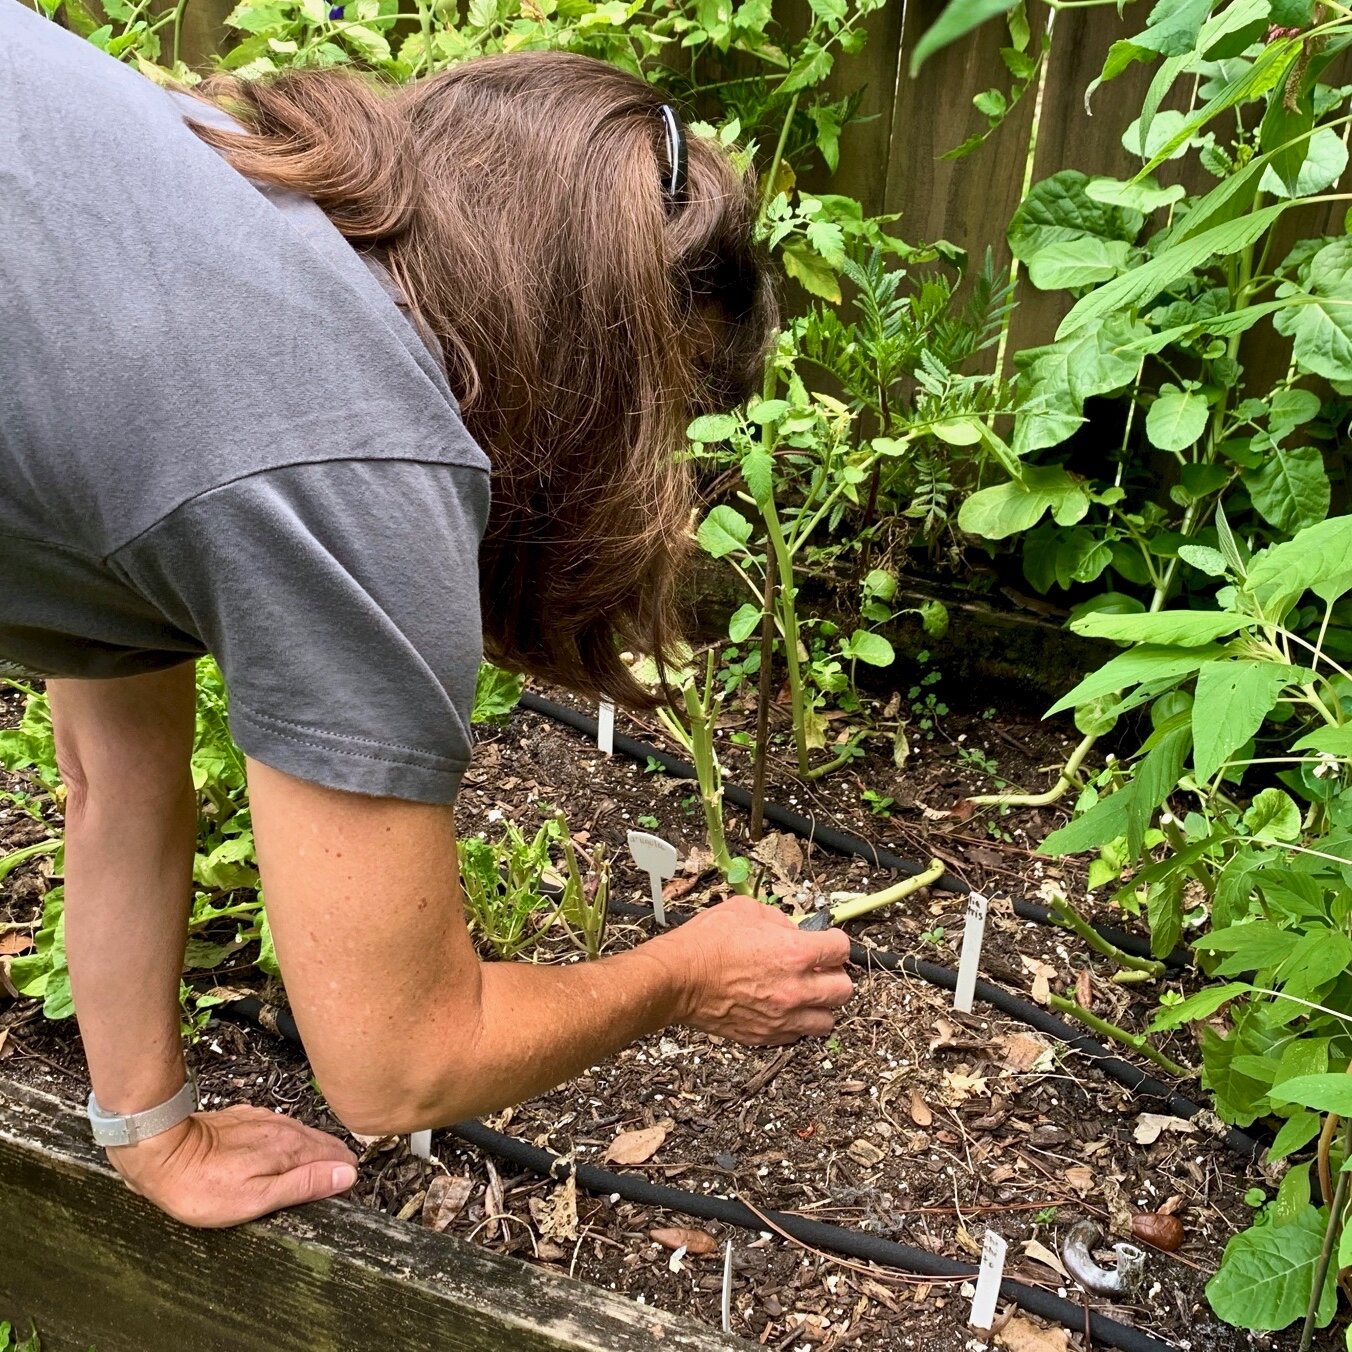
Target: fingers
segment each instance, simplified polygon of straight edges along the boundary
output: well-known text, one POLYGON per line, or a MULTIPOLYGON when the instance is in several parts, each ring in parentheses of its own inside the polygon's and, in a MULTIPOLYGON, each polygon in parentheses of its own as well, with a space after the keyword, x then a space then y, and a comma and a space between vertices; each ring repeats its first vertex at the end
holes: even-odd
POLYGON ((837 970, 832 972, 819 974, 812 982, 809 989, 811 1005, 832 1009, 843 1008, 854 996, 854 982, 842 971, 837 970))
POLYGON ((355 1165, 328 1160, 308 1163, 269 1178, 260 1179, 258 1202, 261 1208, 259 1215, 340 1194, 350 1189, 356 1181, 357 1173, 355 1165))
POLYGON ((810 940, 810 951, 814 954, 813 965, 820 968, 841 968, 848 961, 851 947, 849 938, 844 930, 838 928, 803 936, 806 940, 810 940))

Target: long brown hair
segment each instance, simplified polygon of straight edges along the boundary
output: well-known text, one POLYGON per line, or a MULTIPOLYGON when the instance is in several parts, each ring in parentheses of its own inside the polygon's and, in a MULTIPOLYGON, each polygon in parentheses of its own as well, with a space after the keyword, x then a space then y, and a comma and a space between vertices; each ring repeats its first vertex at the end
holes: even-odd
POLYGON ((600 60, 540 51, 482 58, 394 91, 344 71, 293 71, 264 82, 212 79, 200 91, 242 120, 248 134, 197 127, 244 174, 310 195, 354 246, 378 250, 422 322, 439 341, 466 425, 493 462, 493 509, 480 557, 485 647, 494 660, 575 689, 636 705, 651 702, 619 658, 622 645, 662 657, 677 635, 676 588, 694 498, 689 471, 676 457, 689 418, 739 404, 756 387, 774 317, 772 290, 753 238, 755 187, 713 142, 689 137, 688 183, 674 204, 663 197, 668 168, 658 91, 600 60))

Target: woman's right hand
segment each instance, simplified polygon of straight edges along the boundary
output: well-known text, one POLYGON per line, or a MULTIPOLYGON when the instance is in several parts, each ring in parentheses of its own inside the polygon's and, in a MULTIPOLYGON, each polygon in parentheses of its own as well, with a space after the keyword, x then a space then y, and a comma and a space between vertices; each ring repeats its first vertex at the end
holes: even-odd
POLYGON ((853 983, 843 970, 851 945, 843 930, 803 932, 782 911, 742 895, 702 911, 680 927, 654 939, 647 948, 664 951, 680 966, 688 994, 676 1022, 748 1045, 773 1045, 791 1042, 805 1036, 828 1036, 839 1011, 853 996, 853 983))

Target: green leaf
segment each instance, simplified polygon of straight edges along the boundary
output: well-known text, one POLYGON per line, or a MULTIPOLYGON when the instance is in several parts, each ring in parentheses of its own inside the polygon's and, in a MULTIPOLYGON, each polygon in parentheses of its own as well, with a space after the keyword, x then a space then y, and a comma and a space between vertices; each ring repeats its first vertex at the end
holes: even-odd
POLYGON ((507 671, 485 661, 479 666, 471 717, 471 723, 494 722, 506 718, 519 702, 524 682, 521 675, 507 671))
POLYGON ((759 628, 763 613, 761 607, 744 602, 730 617, 728 627, 729 638, 735 642, 742 642, 753 635, 759 628))
POLYGON ((1175 870, 1147 890, 1146 908, 1150 932, 1151 953, 1157 957, 1163 957, 1172 952, 1181 937, 1183 922, 1183 889, 1186 879, 1182 870, 1175 870))
POLYGON ((1070 628, 1075 632, 1090 637, 1104 637, 1127 642, 1182 646, 1198 646, 1210 643, 1251 623, 1250 617, 1238 612, 1188 611, 1166 611, 1155 613, 1121 614, 1097 611, 1083 615, 1071 622, 1070 628))
POLYGON ((1030 280, 1042 290, 1092 285, 1118 275, 1126 265, 1144 219, 1137 211, 1094 199, 1087 194, 1088 178, 1080 172, 1066 169, 1036 184, 1013 215, 1006 235, 1012 254, 1028 265, 1030 280))
POLYGON ((1352 515, 1331 518, 1304 529, 1294 538, 1268 547, 1255 556, 1248 565, 1244 587, 1266 618, 1279 621, 1306 590, 1312 590, 1325 601, 1331 601, 1352 587, 1352 515))
POLYGON ((745 548, 752 536, 752 525, 742 514, 732 507, 722 504, 713 508, 698 528, 697 539, 701 547, 714 558, 720 558, 745 548))
POLYGON ((1285 180, 1280 174, 1276 157, 1259 180, 1261 190, 1279 198, 1296 198, 1312 196, 1323 192, 1338 182, 1348 165, 1349 152, 1340 135, 1330 127, 1319 127, 1310 137, 1307 144, 1298 143, 1294 148, 1298 169, 1293 183, 1285 180))
POLYGON ((1294 801, 1284 791, 1274 788, 1266 788, 1257 795, 1244 815, 1243 821, 1255 838, 1270 840, 1295 840, 1300 834, 1300 813, 1294 801))
POLYGON ((1160 1032, 1172 1030, 1188 1023, 1207 1019, 1230 1001, 1251 992, 1253 988, 1249 983, 1228 983, 1207 987, 1177 1004, 1166 1006, 1157 1011, 1150 1023, 1149 1032, 1160 1032))
POLYGON ((1130 124, 1120 140, 1125 150, 1143 160, 1151 161, 1167 147, 1172 147, 1163 158, 1177 159, 1186 154, 1189 144, 1188 138, 1177 139, 1187 120, 1184 114, 1177 110, 1164 110, 1147 121, 1139 117, 1130 124))
POLYGON ((1125 242, 1090 238, 1053 243, 1038 251, 1028 262, 1028 276, 1033 285, 1043 290, 1067 289, 1095 285, 1117 276, 1127 267, 1131 253, 1131 246, 1125 242))
POLYGON ((704 415, 697 418, 690 423, 686 431, 687 439, 704 444, 721 442, 733 436, 738 427, 738 420, 733 414, 720 413, 704 415))
POLYGON ((839 303, 841 299, 839 282, 835 272, 821 255, 803 240, 792 240, 784 245, 781 255, 785 272, 801 284, 810 294, 833 303, 839 303))
POLYGON ((1085 399, 1123 389, 1134 382, 1143 358, 1134 346, 1151 332, 1145 325, 1116 314, 1103 322, 1073 333, 1050 344, 1020 352, 1014 361, 1019 370, 1018 404, 1013 445, 1014 454, 1021 458, 1033 451, 1059 444, 1077 431, 1083 423, 1082 411, 1085 399))
POLYGON ((1275 1102, 1299 1104, 1308 1109, 1323 1113, 1333 1112, 1344 1118, 1352 1118, 1352 1075, 1345 1073, 1328 1073, 1294 1077, 1274 1087, 1271 1096, 1275 1102))
POLYGON ((1263 518, 1283 532, 1293 534, 1304 527, 1318 523, 1327 515, 1331 502, 1331 487, 1321 452, 1314 446, 1285 447, 1273 445, 1268 448, 1264 462, 1256 471, 1245 471, 1242 477, 1254 506, 1263 518))
POLYGON ((1312 750, 1342 757, 1352 757, 1352 726, 1319 728, 1299 738, 1292 746, 1293 751, 1312 750))
POLYGON ((876 667, 886 667, 894 661, 895 655, 892 645, 884 636, 862 629, 856 629, 850 637, 842 644, 841 651, 847 658, 859 660, 876 667))
POLYGON ((1180 647, 1144 644, 1112 659, 1100 669, 1088 675, 1075 687, 1047 711, 1047 717, 1093 699, 1145 683, 1172 683, 1196 670, 1210 660, 1224 654, 1224 650, 1216 646, 1180 647))
POLYGON ((1183 545, 1178 548, 1178 556, 1186 563, 1209 576, 1218 577, 1224 576, 1227 571, 1226 559, 1220 552, 1207 546, 1191 545, 1183 545))
POLYGON ((1130 813, 1136 796, 1136 785, 1130 783, 1121 789, 1101 799, 1086 812, 1044 839, 1039 847, 1039 852, 1054 857, 1077 853, 1096 848, 1124 836, 1127 832, 1130 813))
POLYGON ((744 455, 741 464, 742 474, 757 504, 763 508, 774 499, 774 458, 763 442, 757 442, 744 455))
POLYGON ((1159 395, 1151 406, 1146 419, 1146 434, 1152 445, 1161 450, 1178 452, 1194 445, 1206 430, 1209 416, 1209 403, 1202 395, 1165 382, 1159 395))
POLYGON ((1161 208, 1182 200, 1188 191, 1181 183, 1162 188, 1151 178, 1127 182, 1105 177, 1098 177, 1090 180, 1085 188, 1086 196, 1096 202, 1125 209, 1147 215, 1161 208))
POLYGON ((1290 306, 1275 315, 1273 322, 1278 332, 1293 339, 1293 355, 1298 365, 1308 372, 1338 381, 1352 379, 1352 237, 1341 237, 1322 247, 1301 270, 1302 289, 1289 283, 1278 289, 1278 296, 1290 302, 1290 306))
POLYGON ((1239 659, 1208 663, 1199 670, 1191 715, 1194 735, 1194 770, 1196 778, 1205 782, 1215 774, 1233 751, 1242 746, 1257 732, 1274 706, 1281 689, 1301 674, 1298 670, 1279 663, 1239 659))
POLYGON ((1062 322, 1057 331, 1058 340, 1099 322, 1132 310, 1216 257, 1227 257, 1239 252, 1262 237, 1280 217, 1287 204, 1279 203, 1249 213, 1235 220, 1226 221, 1180 242, 1170 241, 1160 254, 1081 298, 1062 322))
POLYGON ((951 0, 921 37, 911 55, 910 74, 913 79, 926 60, 944 47, 950 45, 989 19, 1005 13, 1014 7, 1018 0, 951 0))
POLYGON ((1021 481, 1010 481, 981 490, 969 496, 959 509, 958 524, 963 531, 990 540, 1003 539, 1030 529, 1049 511, 1059 524, 1071 525, 1083 518, 1089 510, 1090 500, 1082 485, 1059 466, 1028 466, 1021 481))
POLYGON ((1322 1118, 1317 1114, 1307 1111, 1300 1111, 1288 1118, 1276 1135, 1268 1151, 1267 1157, 1268 1161, 1280 1160, 1300 1149, 1320 1134, 1322 1118))

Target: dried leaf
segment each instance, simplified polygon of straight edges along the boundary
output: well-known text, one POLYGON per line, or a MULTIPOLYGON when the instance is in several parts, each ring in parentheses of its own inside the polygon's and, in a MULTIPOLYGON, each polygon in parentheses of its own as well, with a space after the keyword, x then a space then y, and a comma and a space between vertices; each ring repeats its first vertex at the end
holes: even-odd
POLYGON ((554 1187, 547 1198, 531 1196, 528 1200, 528 1206, 541 1238, 547 1241, 575 1241, 578 1236, 577 1187, 575 1174, 570 1170, 567 1176, 554 1187))
POLYGON ((1065 1170, 1064 1175, 1066 1182, 1082 1196, 1086 1195, 1093 1190, 1095 1182, 1094 1172, 1088 1168, 1081 1166, 1073 1166, 1065 1170))
POLYGON ((910 1098, 910 1116, 915 1125, 921 1128, 926 1128, 932 1125, 934 1118, 933 1112, 925 1102, 918 1088, 912 1086, 910 1098))
POLYGON ((426 1190, 421 1190, 413 1194, 399 1209, 396 1214, 396 1220, 407 1221, 419 1212, 425 1200, 426 1190))
POLYGON ((1014 1315, 996 1335, 996 1344, 1010 1352, 1067 1352, 1069 1346, 1067 1329, 1057 1327, 1045 1327, 1021 1315, 1014 1315))
POLYGON ((779 882, 790 885, 795 882, 803 870, 805 859, 801 845, 795 837, 785 832, 768 832, 750 851, 753 858, 766 865, 779 882))
POLYGON ((623 1165, 638 1165, 650 1160, 666 1139, 667 1133, 665 1127, 656 1126, 639 1130, 618 1133, 604 1155, 605 1162, 623 1165))
POLYGON ((911 748, 903 727, 899 726, 894 734, 893 743, 893 755, 894 765, 899 769, 904 769, 911 754, 911 748))
POLYGON ((663 902, 668 903, 681 899, 695 889, 698 885, 700 880, 698 876, 679 876, 671 879, 665 883, 662 889, 663 902))
POLYGON ((973 1257, 980 1257, 982 1253, 982 1245, 976 1241, 963 1224, 959 1223, 956 1228, 955 1237, 958 1245, 973 1257))
POLYGON ((1076 1000, 1082 1008, 1092 1010, 1094 998, 1092 977, 1088 968, 1079 970, 1076 980, 1076 1000))
POLYGON ((941 1017, 935 1020, 935 1035, 928 1044, 928 1051, 931 1053, 943 1047, 954 1045, 959 1029, 947 1019, 941 1017))
POLYGON ((948 815, 954 820, 960 823, 964 823, 970 820, 976 813, 979 805, 968 799, 963 799, 956 803, 948 815))
POLYGON ((1032 976, 1031 995, 1036 1002, 1046 1005, 1050 1000, 1050 979, 1056 975, 1056 969, 1041 960, 1020 955, 1020 960, 1027 972, 1032 976))
POLYGON ((9 1038, 10 1030, 7 1028, 0 1028, 0 1060, 2 1060, 12 1052, 13 1048, 9 1043, 9 1038))
POLYGON ((1001 1045, 1004 1051, 1004 1064, 1007 1069, 1016 1072, 1026 1071, 1034 1067, 1043 1056, 1051 1051, 1050 1046, 1038 1039, 1025 1034, 1015 1033, 1001 1039, 1001 1045))
POLYGON ((987 1079, 984 1075, 945 1071, 943 1075, 943 1083, 947 1100, 950 1106, 961 1104, 974 1095, 984 1095, 987 1091, 987 1079))
POLYGON ((423 1203, 420 1220, 423 1226, 442 1233, 465 1206, 474 1189, 474 1182, 469 1175, 458 1176, 439 1173, 429 1184, 423 1203))
POLYGON ((1026 1257, 1047 1267, 1059 1274, 1064 1279, 1069 1281, 1069 1275, 1057 1254, 1035 1239, 1030 1239, 1023 1242, 1023 1250, 1026 1257))
POLYGON ((17 955, 25 952, 34 946, 31 934, 18 931, 13 931, 6 934, 0 935, 0 955, 17 955))
POLYGON ((656 1228, 649 1231, 649 1238, 668 1250, 684 1249, 689 1255, 704 1256, 715 1254, 718 1250, 718 1244, 714 1237, 702 1229, 681 1227, 656 1228))
POLYGON ((1186 1134, 1196 1133, 1197 1127, 1193 1122, 1176 1116, 1147 1113, 1141 1113, 1137 1118, 1133 1133, 1134 1140, 1139 1144, 1148 1145, 1157 1141, 1162 1132, 1168 1131, 1186 1134))

